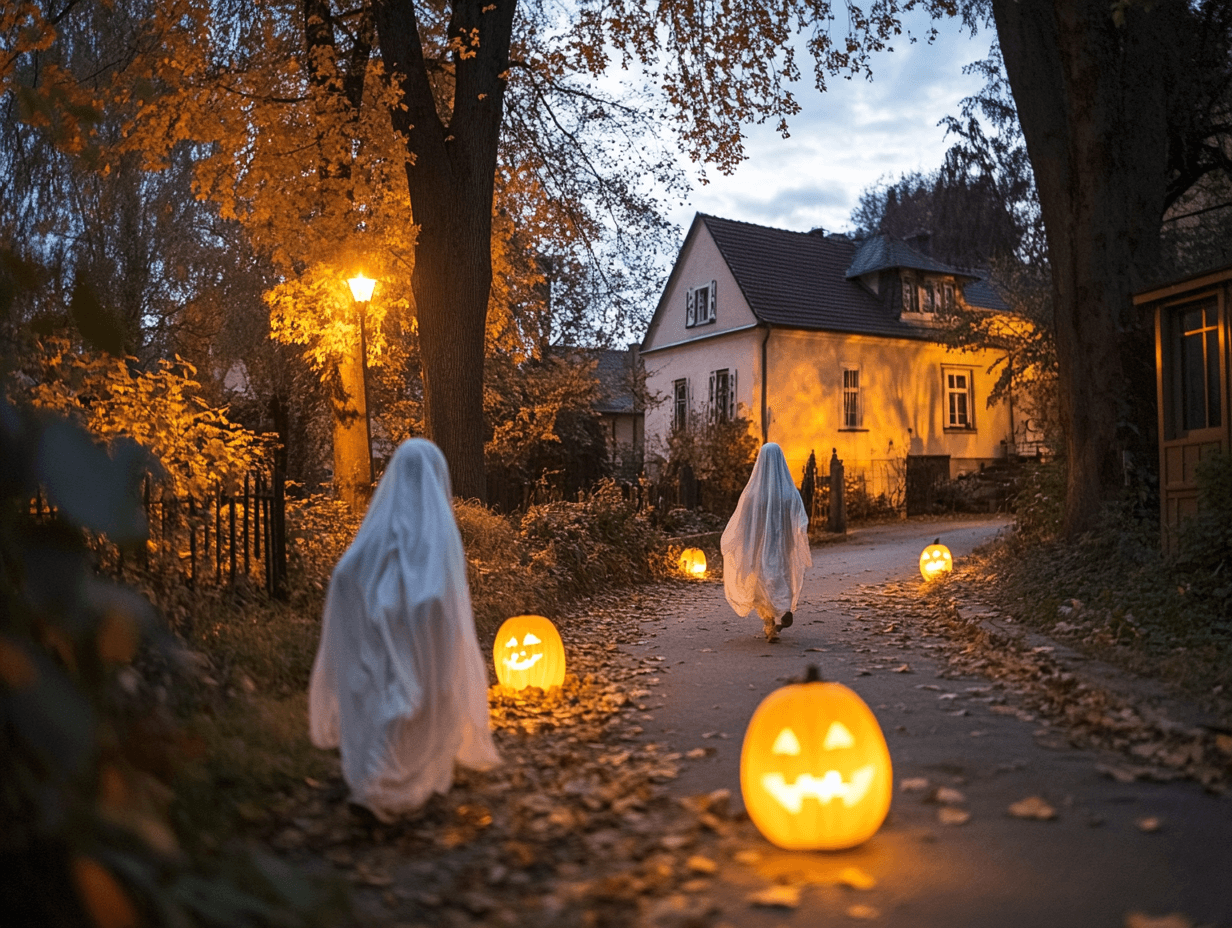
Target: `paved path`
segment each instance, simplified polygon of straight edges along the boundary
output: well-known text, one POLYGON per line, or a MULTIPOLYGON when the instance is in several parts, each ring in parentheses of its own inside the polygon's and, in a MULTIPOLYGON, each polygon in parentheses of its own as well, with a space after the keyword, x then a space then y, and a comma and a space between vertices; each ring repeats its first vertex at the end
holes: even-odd
POLYGON ((1117 758, 1067 747, 1039 721, 990 712, 983 678, 938 679, 937 639, 922 634, 905 648, 872 633, 879 627, 859 604, 861 586, 911 578, 921 549, 938 535, 959 559, 1005 526, 1003 521, 905 522, 859 529, 844 543, 816 548, 794 625, 776 645, 765 642, 757 618, 739 619, 725 602, 721 584, 698 584, 679 603, 665 602, 630 653, 657 669, 643 722, 646 739, 667 743, 674 752, 712 747, 713 754, 688 764, 671 789, 683 796, 726 787, 739 799, 738 763, 744 726, 760 699, 816 662, 826 678, 850 685, 872 706, 885 732, 895 767, 895 784, 912 777, 961 790, 971 820, 960 826, 940 826, 935 806, 897 788, 890 816, 880 832, 861 848, 834 854, 788 854, 766 845, 753 869, 724 866, 724 919, 739 926, 852 924, 851 905, 867 905, 880 925, 1012 928, 1121 928, 1134 910, 1157 916, 1179 911, 1198 925, 1232 925, 1232 799, 1211 797, 1193 782, 1120 784, 1099 774, 1096 764, 1117 758), (859 893, 839 885, 811 885, 796 911, 748 908, 743 897, 769 879, 824 884, 842 866, 858 866, 877 880, 876 888, 859 893), (1059 811, 1053 822, 1025 821, 1007 815, 1008 804, 1033 795, 1042 796, 1059 811), (1137 823, 1146 817, 1159 820, 1159 830, 1146 833, 1137 823), (907 662, 913 673, 891 672, 907 662))

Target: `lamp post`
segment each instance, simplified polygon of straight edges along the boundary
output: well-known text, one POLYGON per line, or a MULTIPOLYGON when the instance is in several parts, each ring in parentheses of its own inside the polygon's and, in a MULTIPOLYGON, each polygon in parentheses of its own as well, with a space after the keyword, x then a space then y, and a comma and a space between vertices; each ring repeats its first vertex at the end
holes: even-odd
POLYGON ((373 293, 376 281, 368 278, 361 273, 347 281, 355 301, 359 306, 361 377, 364 395, 364 401, 366 440, 369 465, 369 493, 375 481, 375 468, 372 450, 370 396, 366 350, 366 310, 373 293))

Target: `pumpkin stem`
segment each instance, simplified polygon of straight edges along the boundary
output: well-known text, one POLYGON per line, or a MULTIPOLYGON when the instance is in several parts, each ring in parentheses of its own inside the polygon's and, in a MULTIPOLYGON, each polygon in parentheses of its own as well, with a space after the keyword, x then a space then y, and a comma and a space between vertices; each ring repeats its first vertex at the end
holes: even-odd
POLYGON ((810 664, 807 668, 805 673, 804 682, 808 683, 815 682, 821 682, 822 678, 819 669, 816 665, 810 664))

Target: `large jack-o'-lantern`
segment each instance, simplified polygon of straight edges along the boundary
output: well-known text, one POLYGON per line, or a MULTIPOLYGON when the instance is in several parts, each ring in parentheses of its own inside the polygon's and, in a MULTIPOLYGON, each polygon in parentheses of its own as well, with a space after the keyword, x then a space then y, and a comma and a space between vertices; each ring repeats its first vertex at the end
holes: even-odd
POLYGON ((951 553, 947 547, 941 544, 939 538, 922 551, 919 564, 921 574, 926 581, 946 576, 952 571, 953 563, 951 553))
POLYGON ((565 658, 562 640, 556 628, 547 618, 537 615, 522 615, 507 619, 498 630, 494 645, 494 662, 496 675, 500 684, 516 690, 534 686, 546 689, 563 684, 565 674, 565 658))
POLYGON ((779 847, 791 850, 837 850, 859 845, 875 834, 887 815, 892 797, 892 764, 884 736, 873 713, 857 694, 839 683, 821 682, 811 666, 806 682, 782 687, 765 698, 755 711, 746 730, 741 757, 741 790, 748 814, 763 836, 779 847))
POLYGON ((707 565, 705 553, 700 548, 693 547, 684 549, 681 555, 679 565, 682 572, 691 577, 701 577, 706 573, 707 565))

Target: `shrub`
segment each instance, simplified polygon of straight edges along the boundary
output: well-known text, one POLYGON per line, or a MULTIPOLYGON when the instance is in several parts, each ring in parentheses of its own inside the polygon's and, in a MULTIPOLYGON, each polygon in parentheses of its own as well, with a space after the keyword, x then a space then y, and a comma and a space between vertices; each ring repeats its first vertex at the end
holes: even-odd
POLYGON ((531 507, 522 519, 521 536, 533 551, 531 561, 532 569, 550 578, 559 596, 569 597, 591 593, 608 586, 619 586, 650 578, 652 560, 663 545, 662 534, 652 525, 647 511, 638 511, 636 502, 625 500, 619 486, 612 480, 604 479, 590 492, 582 495, 577 503, 555 502, 531 507))
POLYGON ((1013 503, 1013 509, 1017 532, 1024 540, 1047 540, 1055 537, 1061 529, 1066 491, 1066 473, 1064 460, 1059 459, 1048 462, 1028 464, 1013 503))
POLYGON ((687 463, 699 484, 701 506, 725 518, 731 515, 752 471, 760 445, 752 430, 750 420, 740 415, 728 421, 705 421, 695 413, 690 416, 688 427, 675 429, 668 438, 668 472, 677 477, 687 463))

